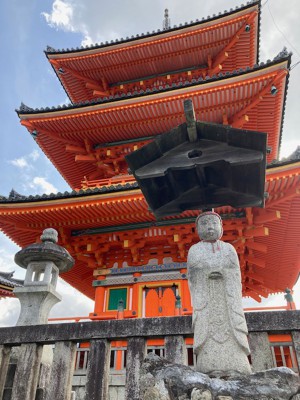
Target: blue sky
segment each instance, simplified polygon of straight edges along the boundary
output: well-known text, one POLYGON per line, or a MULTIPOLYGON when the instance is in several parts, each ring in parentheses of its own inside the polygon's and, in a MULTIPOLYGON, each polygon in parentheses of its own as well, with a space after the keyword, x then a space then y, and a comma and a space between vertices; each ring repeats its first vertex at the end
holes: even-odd
MULTIPOLYGON (((31 107, 36 108, 58 105, 69 101, 44 54, 47 44, 57 49, 68 48, 124 37, 161 28, 165 8, 169 8, 171 24, 178 24, 208 16, 241 4, 238 0, 215 0, 211 2, 192 0, 115 0, 109 2, 101 0, 30 0, 22 1, 10 0, 0 2, 1 50, 1 85, 0 108, 1 117, 0 156, 0 194, 7 196, 12 188, 22 194, 38 194, 69 190, 68 186, 40 150, 25 128, 21 126, 15 110, 22 102, 31 107)), ((262 62, 273 58, 285 46, 293 52, 292 65, 300 60, 300 30, 298 19, 300 12, 300 0, 269 0, 263 1, 260 58, 262 62)), ((300 64, 291 73, 282 144, 282 155, 287 157, 300 143, 298 115, 299 111, 300 64)), ((16 270, 16 277, 24 278, 24 271, 13 265, 13 255, 19 249, 0 233, 0 270, 16 270)), ((82 302, 59 306, 57 314, 61 314, 64 310, 77 315, 91 311, 91 303, 82 299, 82 302)), ((0 309, 0 320, 12 321, 11 315, 4 317, 0 309)), ((63 285, 71 299, 75 291, 63 285)), ((17 312, 14 304, 12 314, 17 312)))

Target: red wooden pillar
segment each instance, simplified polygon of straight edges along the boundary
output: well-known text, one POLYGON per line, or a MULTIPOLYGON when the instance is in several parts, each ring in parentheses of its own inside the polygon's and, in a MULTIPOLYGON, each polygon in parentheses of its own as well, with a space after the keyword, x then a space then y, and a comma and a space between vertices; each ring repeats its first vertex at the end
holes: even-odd
MULTIPOLYGON (((103 313, 103 309, 105 297, 105 292, 106 288, 102 286, 97 286, 95 292, 95 297, 94 314, 100 315, 99 314, 103 313)), ((98 276, 96 280, 100 281, 105 279, 105 276, 98 276)))

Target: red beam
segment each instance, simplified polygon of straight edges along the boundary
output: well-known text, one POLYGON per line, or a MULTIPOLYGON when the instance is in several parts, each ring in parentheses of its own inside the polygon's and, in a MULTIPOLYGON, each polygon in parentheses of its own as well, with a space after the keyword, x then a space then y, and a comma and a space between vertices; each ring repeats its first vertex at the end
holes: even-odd
POLYGON ((230 120, 230 125, 235 126, 234 124, 241 120, 246 114, 249 111, 253 108, 263 100, 263 96, 269 92, 270 92, 272 85, 276 84, 276 83, 288 74, 288 69, 283 69, 285 70, 280 70, 277 74, 257 95, 252 98, 250 103, 243 109, 234 115, 230 120))
POLYGON ((95 96, 99 95, 97 96, 109 96, 110 94, 111 93, 98 89, 97 90, 93 90, 93 95, 95 96))
POLYGON ((246 291, 246 295, 250 296, 251 297, 255 300, 260 303, 262 300, 260 296, 249 288, 247 288, 246 291))
POLYGON ((62 64, 60 64, 57 60, 49 59, 50 63, 54 65, 55 69, 58 71, 59 68, 61 68, 66 72, 68 72, 79 79, 80 80, 84 81, 86 83, 90 83, 88 84, 94 85, 99 88, 99 83, 96 81, 85 76, 80 74, 79 72, 72 69, 62 64))
POLYGON ((272 222, 281 218, 280 211, 274 211, 264 210, 262 211, 257 211, 259 212, 255 215, 254 216, 253 220, 254 224, 259 225, 269 222, 272 222))
POLYGON ((254 280, 262 284, 264 284, 264 279, 258 276, 258 274, 254 274, 249 272, 245 272, 245 276, 249 278, 250 279, 254 280))
POLYGON ((86 155, 79 154, 81 155, 76 155, 75 157, 75 161, 78 162, 95 162, 96 160, 95 156, 90 154, 86 155))
POLYGON ((262 236, 267 236, 269 235, 269 231, 267 227, 252 227, 245 229, 243 233, 245 238, 250 238, 262 236))
POLYGON ((215 59, 210 68, 213 72, 216 68, 218 65, 223 63, 228 56, 229 51, 235 44, 240 38, 240 37, 245 31, 245 26, 251 24, 258 14, 258 12, 254 10, 248 17, 241 27, 231 39, 227 45, 225 47, 219 54, 215 59))
POLYGON ((68 144, 66 146, 66 151, 68 152, 80 154, 86 154, 86 149, 84 147, 76 146, 68 144))
POLYGON ((249 118, 248 115, 244 114, 246 115, 244 115, 240 118, 235 120, 234 121, 231 125, 233 126, 231 127, 238 128, 242 128, 245 123, 249 122, 249 118))
POLYGON ((264 288, 261 286, 255 285, 251 283, 247 282, 245 282, 245 286, 251 290, 259 295, 264 297, 266 298, 268 297, 268 293, 266 293, 264 288))
POLYGON ((76 145, 80 147, 81 147, 81 143, 73 140, 69 140, 61 137, 59 134, 43 129, 38 128, 37 131, 38 133, 37 140, 39 140, 39 134, 41 133, 45 135, 46 136, 53 138, 55 142, 56 141, 61 142, 65 144, 76 145))
POLYGON ((247 248, 253 250, 259 251, 263 253, 267 253, 267 245, 253 241, 254 240, 247 240, 246 245, 247 248))
POLYGON ((278 196, 278 197, 267 202, 268 207, 277 205, 283 202, 286 202, 292 199, 300 194, 300 188, 296 188, 294 187, 284 192, 281 192, 278 196))
POLYGON ((261 268, 265 268, 266 266, 266 261, 259 258, 248 255, 245 255, 245 260, 251 264, 253 264, 261 268))

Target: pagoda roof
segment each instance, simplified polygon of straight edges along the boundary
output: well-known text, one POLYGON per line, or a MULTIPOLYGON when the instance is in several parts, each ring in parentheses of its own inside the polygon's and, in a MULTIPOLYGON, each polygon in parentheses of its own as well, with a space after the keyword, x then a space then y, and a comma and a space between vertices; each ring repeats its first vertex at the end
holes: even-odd
POLYGON ((25 281, 17 279, 13 278, 14 272, 4 272, 0 271, 0 298, 3 297, 13 297, 13 291, 14 287, 22 287, 25 281))
POLYGON ((260 1, 251 1, 246 5, 205 18, 200 21, 182 24, 171 29, 133 36, 129 38, 94 45, 83 48, 56 50, 48 46, 45 53, 72 102, 77 102, 95 98, 94 90, 98 92, 109 92, 113 85, 134 80, 187 69, 208 66, 208 59, 212 59, 212 72, 220 63, 223 72, 230 71, 244 67, 248 65, 253 66, 258 60, 260 13, 260 1))
MULTIPOLYGON (((196 234, 192 232, 197 211, 187 211, 175 217, 169 217, 156 222, 139 188, 128 187, 124 190, 101 193, 94 188, 85 195, 57 196, 53 195, 42 198, 38 201, 2 199, 0 205, 0 226, 3 232, 19 245, 23 247, 39 239, 40 231, 50 226, 58 230, 61 244, 67 248, 76 260, 74 268, 62 276, 65 280, 85 294, 93 299, 94 289, 91 285, 93 278, 93 269, 97 263, 93 257, 93 265, 87 266, 89 259, 94 253, 86 252, 87 246, 94 242, 103 250, 111 241, 116 240, 112 245, 121 247, 118 251, 121 259, 129 260, 128 265, 138 265, 130 260, 130 250, 122 247, 126 240, 135 241, 140 231, 143 239, 150 228, 165 227, 172 239, 176 232, 186 231, 186 240, 191 244, 191 240, 197 241, 196 234), (174 225, 179 225, 179 230, 174 229, 174 225)), ((236 248, 240 256, 244 281, 244 295, 258 296, 283 291, 287 287, 293 287, 299 275, 300 252, 298 241, 300 197, 300 161, 296 160, 271 165, 267 170, 265 190, 268 194, 265 209, 235 209, 225 206, 217 209, 224 219, 224 240, 230 241, 236 248)), ((115 260, 106 260, 102 265, 110 266, 115 260)), ((157 240, 163 240, 156 234, 157 240)))
MULTIPOLYGON (((101 194, 113 194, 115 192, 120 193, 135 189, 139 189, 139 186, 134 177, 135 176, 131 176, 131 181, 124 183, 109 183, 105 185, 97 187, 93 187, 84 189, 53 193, 45 194, 27 195, 19 194, 13 188, 7 197, 0 194, 0 208, 2 204, 24 203, 46 202, 54 200, 77 200, 79 201, 87 197, 94 196, 101 194)), ((274 160, 267 165, 267 175, 270 175, 273 171, 284 167, 293 169, 295 164, 300 160, 298 147, 289 157, 278 160, 274 160)), ((118 181, 118 178, 107 180, 110 182, 118 181)))
MULTIPOLYGON (((138 183, 135 181, 131 182, 128 182, 124 184, 121 183, 105 185, 98 187, 84 189, 53 193, 48 194, 36 195, 30 195, 28 196, 17 193, 13 190, 10 193, 8 197, 0 196, 0 203, 15 203, 19 202, 22 203, 26 203, 39 202, 45 200, 45 201, 57 199, 79 198, 83 198, 91 195, 102 194, 126 191, 126 190, 138 188, 138 183)), ((134 177, 131 178, 134 180, 134 177)))
POLYGON ((68 145, 75 146, 79 149, 79 153, 96 159, 97 147, 118 141, 142 140, 170 130, 175 126, 185 122, 183 107, 183 99, 193 99, 197 119, 205 122, 226 123, 234 127, 264 132, 268 133, 268 144, 271 148, 271 153, 268 157, 268 161, 278 158, 285 105, 290 56, 285 51, 272 61, 249 68, 204 79, 200 78, 194 82, 182 83, 171 87, 113 97, 96 102, 66 106, 50 109, 32 109, 22 105, 18 113, 22 123, 33 136, 41 148, 72 188, 79 188, 83 177, 94 173, 97 168, 93 163, 77 163, 76 156, 65 150, 68 145))

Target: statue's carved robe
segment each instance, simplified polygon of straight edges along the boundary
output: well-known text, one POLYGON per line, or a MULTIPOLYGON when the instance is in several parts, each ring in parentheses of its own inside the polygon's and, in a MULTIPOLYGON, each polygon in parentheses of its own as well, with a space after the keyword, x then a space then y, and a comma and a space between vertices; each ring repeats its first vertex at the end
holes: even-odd
POLYGON ((200 242, 192 246, 189 251, 187 263, 188 267, 188 277, 193 309, 194 350, 197 355, 197 370, 201 372, 219 376, 237 373, 250 374, 251 370, 247 356, 250 352, 247 339, 247 328, 242 306, 242 290, 240 269, 237 254, 233 246, 220 240, 215 242, 200 242))

